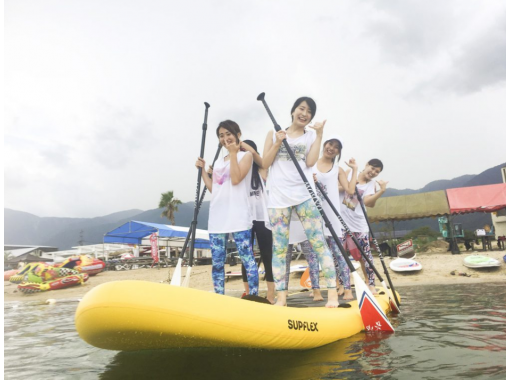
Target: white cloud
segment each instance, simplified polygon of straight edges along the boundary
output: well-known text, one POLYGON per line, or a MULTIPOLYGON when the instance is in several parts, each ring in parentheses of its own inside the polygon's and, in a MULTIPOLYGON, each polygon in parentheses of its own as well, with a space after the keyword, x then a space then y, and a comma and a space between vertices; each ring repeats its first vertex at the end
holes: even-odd
POLYGON ((90 2, 7 1, 5 15, 5 66, 6 106, 5 147, 5 206, 45 216, 95 216, 130 208, 156 208, 161 193, 172 189, 184 201, 194 201, 196 174, 194 162, 199 153, 205 100, 211 104, 205 158, 210 163, 217 147, 215 128, 222 119, 233 119, 241 125, 244 137, 254 140, 262 152, 265 136, 273 127, 256 95, 263 91, 278 122, 285 128, 293 101, 304 94, 314 97, 318 104, 317 119, 327 119, 326 133, 338 133, 345 137, 344 159, 353 156, 361 163, 378 156, 385 162, 384 178, 395 188, 419 188, 433 180, 477 173, 505 161, 505 144, 502 138, 481 140, 477 135, 481 129, 488 136, 504 135, 505 21, 501 14, 505 6, 501 1, 459 1, 425 2, 411 1, 349 3, 333 1, 311 3, 303 1, 216 2, 116 1, 90 2))

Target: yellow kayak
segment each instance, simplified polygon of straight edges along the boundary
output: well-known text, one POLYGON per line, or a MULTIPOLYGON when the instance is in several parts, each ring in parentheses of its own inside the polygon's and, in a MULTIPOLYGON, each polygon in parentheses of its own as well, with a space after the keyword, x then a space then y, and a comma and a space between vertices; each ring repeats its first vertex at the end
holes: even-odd
MULTIPOLYGON (((106 283, 96 287, 86 294, 78 306, 75 317, 75 324, 80 337, 88 343, 99 348, 124 351, 188 347, 242 347, 246 348, 299 350, 315 348, 352 336, 363 330, 363 325, 356 301, 352 301, 340 308, 310 307, 299 308, 275 306, 226 296, 200 290, 142 281, 119 281, 106 283)), ((374 296, 383 312, 389 312, 388 294, 374 296)))

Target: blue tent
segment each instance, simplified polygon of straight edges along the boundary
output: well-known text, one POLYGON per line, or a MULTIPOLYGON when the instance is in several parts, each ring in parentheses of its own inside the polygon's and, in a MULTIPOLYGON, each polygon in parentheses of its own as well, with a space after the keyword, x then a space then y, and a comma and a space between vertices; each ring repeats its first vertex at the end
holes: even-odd
MULTIPOLYGON (((148 245, 149 236, 153 233, 157 233, 159 241, 180 241, 184 242, 189 230, 189 228, 138 221, 130 221, 111 231, 105 234, 103 241, 105 243, 142 244, 143 243, 148 245)), ((195 248, 210 249, 210 245, 208 231, 197 229, 195 243, 195 248)))

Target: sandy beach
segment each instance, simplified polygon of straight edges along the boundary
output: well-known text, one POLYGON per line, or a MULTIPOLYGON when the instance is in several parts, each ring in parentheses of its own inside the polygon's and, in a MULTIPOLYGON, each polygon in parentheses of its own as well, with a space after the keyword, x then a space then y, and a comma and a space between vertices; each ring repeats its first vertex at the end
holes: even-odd
MULTIPOLYGON (((500 267, 487 269, 471 269, 463 266, 464 256, 473 255, 472 251, 455 255, 445 252, 445 248, 437 248, 428 253, 419 253, 415 259, 421 263, 423 268, 420 272, 406 273, 396 273, 389 269, 390 257, 385 257, 385 262, 395 288, 409 286, 439 284, 468 284, 490 282, 506 282, 506 265, 502 259, 506 252, 498 250, 474 253, 498 259, 503 263, 500 267), (457 273, 464 273, 470 276, 462 276, 457 273), (455 271, 455 275, 450 274, 455 271)), ((20 292, 15 284, 4 282, 4 302, 21 301, 39 301, 80 298, 93 288, 106 282, 114 281, 131 280, 147 281, 159 283, 168 283, 175 268, 167 268, 137 269, 121 271, 107 271, 91 277, 87 282, 82 285, 59 290, 26 295, 20 292)), ((193 266, 190 281, 190 287, 212 292, 211 265, 193 266)), ((240 296, 243 292, 243 284, 240 276, 231 278, 226 284, 226 294, 232 296, 240 296)), ((298 291, 302 289, 299 283, 302 273, 293 273, 290 278, 289 291, 298 291)), ((227 263, 224 271, 241 271, 241 265, 231 266, 227 263)), ((379 258, 375 256, 375 264, 380 273, 384 276, 379 258)), ((261 277, 260 294, 265 295, 266 287, 261 277)), ((302 264, 307 265, 306 260, 293 261, 292 265, 302 264)), ((324 279, 321 275, 321 287, 326 285, 324 279)), ((182 275, 186 274, 186 268, 183 268, 182 275)))

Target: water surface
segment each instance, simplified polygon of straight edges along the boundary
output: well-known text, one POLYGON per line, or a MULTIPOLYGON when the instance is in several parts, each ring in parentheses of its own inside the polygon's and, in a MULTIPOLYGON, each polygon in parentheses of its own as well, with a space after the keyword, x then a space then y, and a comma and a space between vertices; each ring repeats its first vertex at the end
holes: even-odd
POLYGON ((74 326, 74 314, 78 302, 58 303, 54 305, 42 305, 34 302, 8 303, 4 306, 4 374, 6 379, 199 379, 370 379, 504 379, 506 370, 506 284, 491 284, 403 287, 398 289, 402 296, 401 315, 389 317, 397 332, 393 334, 358 334, 353 337, 316 349, 298 352, 231 349, 190 349, 125 352, 107 351, 90 346, 79 338, 74 326))

